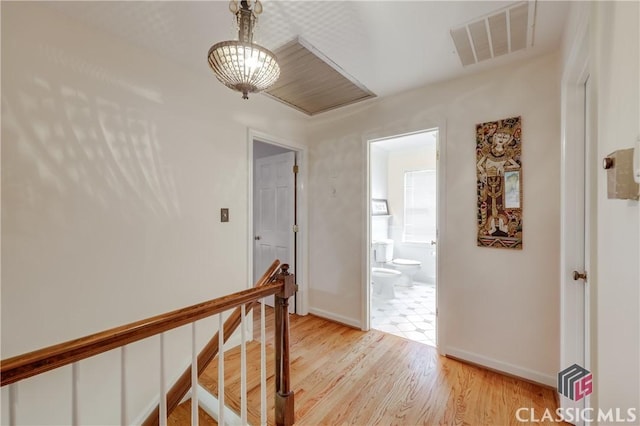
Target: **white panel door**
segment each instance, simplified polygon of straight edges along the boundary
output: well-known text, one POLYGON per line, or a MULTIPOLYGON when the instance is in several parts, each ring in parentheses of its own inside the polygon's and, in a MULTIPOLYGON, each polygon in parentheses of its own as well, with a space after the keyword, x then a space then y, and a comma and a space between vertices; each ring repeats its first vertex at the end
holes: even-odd
MULTIPOLYGON (((574 107, 582 116, 571 143, 567 143, 565 157, 565 180, 563 224, 563 233, 564 255, 562 268, 561 307, 561 371, 575 364, 590 370, 590 360, 588 356, 589 335, 588 330, 589 303, 588 296, 589 281, 586 270, 589 263, 590 238, 589 229, 589 213, 590 195, 587 189, 589 156, 589 131, 588 127, 589 109, 589 82, 588 77, 586 82, 576 90, 574 107)), ((571 398, 559 394, 561 407, 566 410, 580 410, 585 408, 585 403, 589 398, 583 398, 579 394, 571 398)), ((579 425, 585 424, 581 419, 572 424, 579 425)), ((570 384, 564 383, 562 387, 566 390, 570 384)), ((562 386, 558 382, 558 390, 562 386)))
MULTIPOLYGON (((294 194, 295 188, 293 168, 295 164, 295 152, 287 152, 282 154, 256 159, 254 163, 255 172, 254 201, 254 282, 259 278, 275 259, 279 259, 282 264, 286 263, 291 266, 290 271, 295 274, 294 259, 294 194)), ((294 309, 294 301, 290 300, 290 312, 294 309)), ((273 305, 272 297, 268 304, 273 305)))

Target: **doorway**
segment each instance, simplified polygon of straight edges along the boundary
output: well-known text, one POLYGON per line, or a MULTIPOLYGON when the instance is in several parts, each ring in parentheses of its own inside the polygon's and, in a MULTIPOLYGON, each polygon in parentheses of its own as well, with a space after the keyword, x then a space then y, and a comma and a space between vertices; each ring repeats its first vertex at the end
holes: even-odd
POLYGON ((369 257, 368 280, 369 286, 369 323, 371 328, 436 347, 437 311, 437 265, 438 175, 437 171, 438 155, 438 128, 424 131, 369 141, 369 184, 370 204, 368 245, 369 257))
MULTIPOLYGON (((595 153, 590 105, 590 85, 588 61, 588 39, 586 23, 583 24, 579 41, 574 48, 563 81, 562 105, 563 109, 561 239, 561 338, 560 369, 564 369, 576 364, 587 370, 592 370, 591 351, 595 336, 591 332, 591 298, 595 276, 591 263, 594 258, 591 251, 595 246, 593 239, 596 235, 593 199, 591 194, 595 193, 593 168, 595 153)), ((564 409, 583 409, 591 406, 590 397, 575 401, 560 395, 560 406, 564 409)))
MULTIPOLYGON (((250 285, 256 282, 275 259, 279 259, 282 264, 289 264, 289 272, 294 274, 299 290, 289 303, 289 313, 305 314, 306 305, 304 301, 305 289, 303 276, 305 271, 304 262, 306 251, 303 243, 305 216, 306 211, 304 201, 303 184, 304 177, 300 172, 305 149, 250 130, 249 141, 250 193, 249 202, 249 233, 250 237, 249 254, 250 285)), ((273 307, 273 296, 265 302, 273 307)))

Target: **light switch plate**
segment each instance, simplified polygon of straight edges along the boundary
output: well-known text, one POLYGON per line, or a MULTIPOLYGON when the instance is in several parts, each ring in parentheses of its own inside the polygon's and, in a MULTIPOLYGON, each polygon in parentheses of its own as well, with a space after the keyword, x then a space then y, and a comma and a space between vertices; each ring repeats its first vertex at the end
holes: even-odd
POLYGON ((220 218, 221 222, 229 222, 229 209, 227 208, 221 208, 221 213, 220 218))

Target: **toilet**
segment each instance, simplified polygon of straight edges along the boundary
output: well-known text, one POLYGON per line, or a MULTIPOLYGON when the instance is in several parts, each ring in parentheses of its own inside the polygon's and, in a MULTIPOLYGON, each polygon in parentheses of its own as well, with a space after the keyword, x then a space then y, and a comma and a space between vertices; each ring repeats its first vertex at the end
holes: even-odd
POLYGON ((406 277, 407 285, 412 286, 415 274, 420 270, 421 262, 416 260, 397 258, 393 259, 394 241, 390 239, 381 239, 373 242, 374 258, 377 264, 382 267, 395 270, 406 277))
POLYGON ((416 260, 398 258, 392 260, 392 266, 406 276, 408 280, 407 282, 409 286, 413 286, 413 281, 415 274, 419 271, 422 263, 416 260))
POLYGON ((375 294, 385 299, 391 299, 395 298, 394 286, 397 281, 401 277, 402 273, 396 270, 383 268, 373 267, 372 269, 371 278, 375 290, 375 294))

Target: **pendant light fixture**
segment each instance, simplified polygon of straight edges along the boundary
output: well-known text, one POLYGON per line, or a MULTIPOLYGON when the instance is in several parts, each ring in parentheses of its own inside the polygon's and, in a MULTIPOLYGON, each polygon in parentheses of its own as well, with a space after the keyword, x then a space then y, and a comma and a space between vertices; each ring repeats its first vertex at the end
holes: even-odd
POLYGON ((208 62, 218 80, 226 86, 242 93, 244 99, 248 99, 248 93, 254 93, 262 91, 268 88, 276 82, 281 72, 275 56, 271 51, 253 42, 253 32, 257 21, 257 17, 262 11, 262 3, 258 0, 232 0, 229 4, 229 9, 236 17, 238 28, 238 41, 225 41, 217 43, 211 47, 208 53, 208 62))

